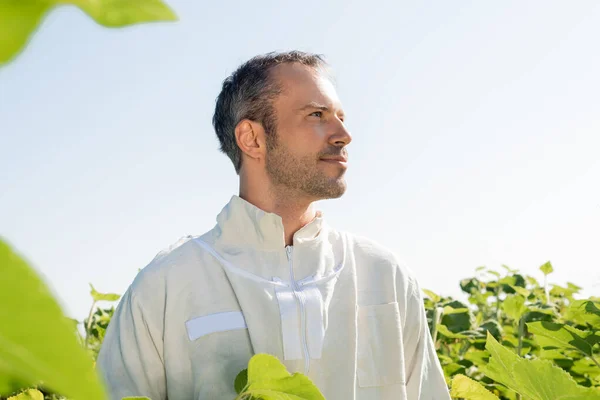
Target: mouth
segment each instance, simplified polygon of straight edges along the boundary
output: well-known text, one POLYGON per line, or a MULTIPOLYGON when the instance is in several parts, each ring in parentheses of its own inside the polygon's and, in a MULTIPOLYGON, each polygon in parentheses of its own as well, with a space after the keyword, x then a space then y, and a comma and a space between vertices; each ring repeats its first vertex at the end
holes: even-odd
POLYGON ((347 167, 347 158, 343 157, 339 156, 341 157, 332 157, 322 158, 319 160, 327 163, 334 164, 336 164, 345 167, 347 167))

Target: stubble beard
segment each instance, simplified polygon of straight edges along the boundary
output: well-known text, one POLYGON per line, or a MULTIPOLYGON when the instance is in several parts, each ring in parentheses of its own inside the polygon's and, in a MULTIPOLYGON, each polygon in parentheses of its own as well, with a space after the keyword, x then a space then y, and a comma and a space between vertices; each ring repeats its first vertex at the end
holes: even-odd
POLYGON ((300 157, 295 155, 281 143, 277 140, 276 133, 269 138, 270 143, 267 144, 266 167, 266 171, 274 186, 289 192, 292 194, 301 195, 315 199, 330 199, 342 197, 346 190, 346 184, 343 171, 336 177, 329 176, 322 170, 318 167, 319 160, 317 155, 309 155, 300 157))

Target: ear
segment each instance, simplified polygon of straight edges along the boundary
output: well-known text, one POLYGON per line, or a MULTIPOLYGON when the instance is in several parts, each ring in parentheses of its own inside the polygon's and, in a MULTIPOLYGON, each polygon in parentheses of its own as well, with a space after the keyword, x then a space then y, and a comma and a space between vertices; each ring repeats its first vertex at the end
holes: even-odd
POLYGON ((241 121, 240 121, 236 127, 235 132, 236 141, 238 146, 244 154, 252 159, 257 160, 264 159, 264 154, 266 149, 265 142, 265 137, 264 130, 261 124, 246 119, 241 121))

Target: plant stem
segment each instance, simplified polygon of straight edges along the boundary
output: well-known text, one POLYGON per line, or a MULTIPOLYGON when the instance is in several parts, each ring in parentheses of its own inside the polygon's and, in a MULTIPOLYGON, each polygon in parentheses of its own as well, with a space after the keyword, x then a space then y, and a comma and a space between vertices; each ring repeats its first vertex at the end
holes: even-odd
POLYGON ((594 363, 598 366, 599 369, 600 367, 600 363, 593 357, 594 356, 590 354, 589 356, 594 363))
POLYGON ((436 343, 438 330, 438 325, 440 322, 443 313, 436 305, 433 309, 433 316, 432 321, 433 319, 432 327, 432 331, 431 333, 434 345, 436 343))
POLYGON ((499 296, 501 292, 501 288, 499 285, 496 291, 496 301, 497 299, 496 306, 496 314, 497 320, 500 324, 501 323, 500 318, 500 300, 499 296))
POLYGON ((84 346, 87 349, 89 341, 89 337, 91 326, 92 317, 96 302, 94 301, 92 304, 88 317, 85 333, 86 333, 85 339, 84 346))
POLYGON ((522 345, 522 341, 524 332, 525 320, 524 316, 523 315, 520 319, 519 323, 518 334, 518 349, 517 353, 520 358, 521 355, 522 345))

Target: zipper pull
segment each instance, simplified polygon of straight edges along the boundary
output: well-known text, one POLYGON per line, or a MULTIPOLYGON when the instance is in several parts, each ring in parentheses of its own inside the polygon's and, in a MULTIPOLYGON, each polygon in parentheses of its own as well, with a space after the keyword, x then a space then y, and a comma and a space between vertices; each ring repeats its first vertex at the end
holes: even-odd
POLYGON ((291 260, 292 254, 292 247, 290 246, 286 246, 286 254, 289 262, 291 260))

